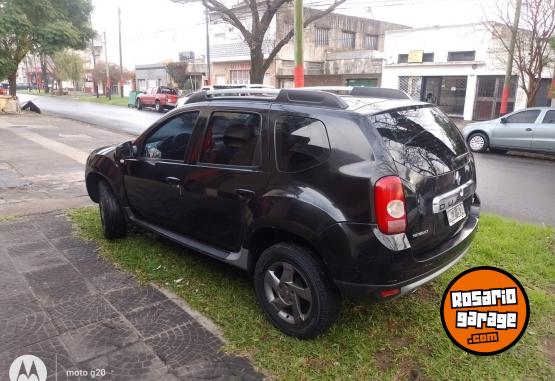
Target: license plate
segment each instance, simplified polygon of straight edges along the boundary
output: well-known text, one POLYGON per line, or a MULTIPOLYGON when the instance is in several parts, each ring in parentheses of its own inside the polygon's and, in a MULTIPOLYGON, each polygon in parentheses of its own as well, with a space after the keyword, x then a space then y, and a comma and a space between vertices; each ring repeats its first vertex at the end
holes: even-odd
POLYGON ((446 211, 449 225, 451 226, 466 217, 466 214, 463 203, 459 203, 446 211))

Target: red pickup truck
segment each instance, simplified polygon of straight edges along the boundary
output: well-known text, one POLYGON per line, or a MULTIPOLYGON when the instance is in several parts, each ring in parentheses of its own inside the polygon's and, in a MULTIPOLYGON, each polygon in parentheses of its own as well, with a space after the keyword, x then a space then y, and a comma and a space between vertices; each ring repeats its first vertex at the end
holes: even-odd
POLYGON ((156 111, 161 112, 167 109, 175 108, 177 104, 177 100, 181 95, 179 89, 162 86, 149 88, 147 92, 139 95, 136 100, 136 107, 139 111, 144 107, 154 107, 156 111))

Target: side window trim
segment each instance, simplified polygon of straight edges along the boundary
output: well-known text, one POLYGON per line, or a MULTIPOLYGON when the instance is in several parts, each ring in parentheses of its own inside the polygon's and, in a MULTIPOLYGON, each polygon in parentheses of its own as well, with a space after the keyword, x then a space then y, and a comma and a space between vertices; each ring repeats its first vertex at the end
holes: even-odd
POLYGON ((274 161, 273 165, 276 170, 281 173, 300 173, 305 171, 319 166, 325 163, 329 158, 331 154, 331 143, 329 137, 328 131, 325 123, 320 119, 310 117, 284 113, 285 114, 277 115, 273 124, 273 139, 274 157, 274 161), (279 164, 279 154, 277 145, 278 141, 277 134, 277 124, 280 119, 288 117, 310 119, 317 122, 321 123, 324 129, 325 134, 327 139, 328 149, 327 153, 326 158, 323 162, 317 163, 311 166, 307 167, 294 171, 287 171, 280 169, 279 164))
POLYGON ((137 159, 146 161, 151 162, 160 162, 181 163, 185 163, 186 159, 191 148, 194 144, 194 141, 188 145, 186 149, 182 160, 167 159, 159 158, 153 158, 142 155, 145 148, 146 142, 150 137, 163 127, 169 122, 176 118, 189 113, 198 113, 196 121, 191 134, 191 139, 194 138, 195 131, 199 128, 199 123, 202 118, 202 111, 199 107, 198 109, 192 109, 178 113, 166 119, 156 122, 158 123, 153 130, 143 137, 137 146, 138 153, 137 159))
POLYGON ((539 115, 540 117, 541 111, 539 110, 528 110, 524 109, 526 110, 522 110, 515 112, 509 116, 508 117, 508 123, 514 123, 518 124, 525 123, 536 123, 538 120, 539 115), (536 113, 536 115, 533 121, 529 122, 516 122, 510 121, 510 117, 511 119, 512 117, 520 114, 524 114, 526 113, 536 113))
POLYGON ((543 117, 541 124, 555 124, 555 110, 553 110, 547 109, 543 117), (554 115, 549 119, 551 121, 548 121, 548 116, 550 114, 554 115))
POLYGON ((247 166, 245 165, 239 165, 201 162, 203 150, 202 145, 203 144, 212 118, 215 113, 226 113, 249 114, 258 115, 260 120, 260 134, 258 138, 258 144, 261 150, 263 144, 264 124, 265 119, 263 114, 260 112, 247 109, 223 108, 211 108, 207 113, 202 128, 203 129, 202 133, 199 137, 199 142, 196 142, 201 146, 198 152, 198 156, 193 159, 191 164, 196 166, 212 168, 233 169, 243 171, 259 171, 263 166, 264 158, 263 149, 260 156, 260 162, 256 165, 247 166))

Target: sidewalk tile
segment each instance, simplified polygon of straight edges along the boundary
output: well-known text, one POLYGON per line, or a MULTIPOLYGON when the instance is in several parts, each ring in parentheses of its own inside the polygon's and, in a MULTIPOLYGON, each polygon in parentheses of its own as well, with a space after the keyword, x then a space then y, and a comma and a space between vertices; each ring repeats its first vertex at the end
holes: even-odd
POLYGON ((120 318, 112 318, 114 319, 105 320, 66 332, 60 337, 74 359, 78 362, 83 362, 115 350, 129 345, 139 340, 134 330, 125 322, 120 318))
POLYGON ((159 304, 136 311, 125 315, 125 316, 141 334, 143 337, 148 338, 159 334, 165 331, 179 326, 192 321, 192 317, 173 302, 173 301, 168 300, 159 304))
POLYGON ((101 296, 93 295, 93 296, 82 298, 59 304, 55 306, 46 308, 52 318, 55 325, 61 333, 74 329, 85 326, 89 324, 113 317, 118 314, 101 296))
POLYGON ((167 297, 159 291, 152 287, 148 286, 139 286, 141 287, 136 287, 118 290, 106 294, 106 297, 117 310, 125 314, 137 309, 145 307, 168 299, 167 297))
POLYGON ((60 267, 69 263, 67 259, 53 249, 37 252, 23 255, 21 254, 13 257, 13 262, 17 270, 22 273, 45 271, 43 269, 60 267))
POLYGON ((44 312, 33 313, 17 316, 13 318, 4 320, 0 320, 0 336, 2 344, 2 350, 11 350, 19 348, 45 340, 58 335, 58 332, 49 318, 44 312))

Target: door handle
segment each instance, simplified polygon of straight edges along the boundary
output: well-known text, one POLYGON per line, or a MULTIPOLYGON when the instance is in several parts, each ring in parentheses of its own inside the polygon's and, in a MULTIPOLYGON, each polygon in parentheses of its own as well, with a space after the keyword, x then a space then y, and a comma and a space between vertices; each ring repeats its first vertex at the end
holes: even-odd
POLYGON ((533 130, 532 128, 527 128, 524 130, 529 132, 533 130))
POLYGON ((173 177, 169 176, 171 177, 165 177, 165 181, 170 184, 180 185, 181 181, 179 178, 173 177))
POLYGON ((245 189, 236 189, 235 192, 239 197, 242 200, 248 200, 252 199, 255 195, 255 192, 251 190, 245 189))

